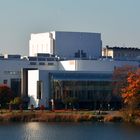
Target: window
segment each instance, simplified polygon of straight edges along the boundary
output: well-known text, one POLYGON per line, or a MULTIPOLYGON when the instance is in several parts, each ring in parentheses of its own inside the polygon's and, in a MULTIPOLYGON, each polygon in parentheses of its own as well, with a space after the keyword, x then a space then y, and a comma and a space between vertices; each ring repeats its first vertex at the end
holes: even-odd
POLYGON ((30 62, 30 65, 36 65, 36 62, 30 62))
POLYGON ((45 63, 44 62, 40 62, 39 65, 45 65, 45 63))
POLYGON ((48 65, 52 66, 53 65, 55 64, 53 63, 48 63, 48 65))
POLYGON ((39 59, 38 57, 38 61, 46 61, 46 58, 44 58, 40 57, 39 59))

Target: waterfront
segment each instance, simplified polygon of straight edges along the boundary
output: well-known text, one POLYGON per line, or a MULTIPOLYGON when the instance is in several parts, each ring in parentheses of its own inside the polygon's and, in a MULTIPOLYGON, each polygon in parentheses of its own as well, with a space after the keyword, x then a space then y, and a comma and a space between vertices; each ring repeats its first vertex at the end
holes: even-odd
POLYGON ((11 123, 7 122, 9 123, 1 123, 0 126, 0 138, 3 140, 11 140, 9 139, 16 140, 103 140, 139 140, 140 135, 139 130, 140 130, 140 126, 130 124, 122 123, 73 123, 52 123, 38 122, 18 123, 11 123))

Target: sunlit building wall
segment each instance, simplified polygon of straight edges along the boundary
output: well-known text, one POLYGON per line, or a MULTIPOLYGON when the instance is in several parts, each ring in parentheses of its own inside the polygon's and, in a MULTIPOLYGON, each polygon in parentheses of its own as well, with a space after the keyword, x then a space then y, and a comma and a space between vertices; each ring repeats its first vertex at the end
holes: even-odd
POLYGON ((100 33, 96 33, 78 32, 67 32, 56 31, 52 32, 36 34, 31 34, 31 38, 29 42, 29 55, 32 56, 36 56, 38 52, 39 53, 45 53, 54 54, 60 57, 61 58, 71 59, 74 58, 92 58, 96 59, 101 57, 102 45, 101 35, 100 33))

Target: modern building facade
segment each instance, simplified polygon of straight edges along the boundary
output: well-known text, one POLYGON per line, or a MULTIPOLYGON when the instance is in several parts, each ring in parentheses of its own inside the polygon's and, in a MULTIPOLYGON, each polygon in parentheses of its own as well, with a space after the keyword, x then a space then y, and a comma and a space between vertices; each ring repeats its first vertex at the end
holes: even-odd
POLYGON ((119 107, 118 99, 112 93, 112 75, 114 70, 117 67, 128 65, 139 67, 139 62, 137 58, 139 57, 139 49, 127 48, 114 48, 107 47, 103 51, 103 58, 102 55, 102 46, 101 33, 71 32, 66 32, 54 31, 52 32, 36 34, 31 34, 31 38, 29 42, 29 56, 25 57, 21 57, 20 55, 14 55, 0 56, 0 84, 6 84, 10 86, 14 92, 15 96, 22 96, 24 100, 29 106, 33 104, 36 107, 43 105, 46 107, 50 107, 50 101, 54 101, 56 108, 64 108, 65 99, 70 98, 77 99, 78 104, 75 105, 79 108, 98 109, 102 107, 107 108, 109 103, 113 107, 119 107))
POLYGON ((119 67, 127 65, 136 66, 138 67, 138 62, 120 61, 116 61, 107 59, 105 60, 67 60, 59 61, 58 70, 28 70, 28 95, 30 98, 30 105, 33 104, 37 107, 42 105, 42 104, 47 107, 49 107, 49 102, 53 99, 55 103, 55 107, 58 108, 64 108, 64 103, 66 98, 74 98, 78 100, 78 107, 81 108, 99 109, 100 105, 101 105, 105 108, 107 108, 108 104, 111 104, 111 106, 116 108, 119 106, 120 108, 120 102, 117 100, 113 100, 114 97, 112 91, 112 78, 113 72, 116 67, 119 67), (118 102, 118 104, 115 103, 118 102))
POLYGON ((47 71, 32 70, 28 71, 28 94, 30 98, 30 105, 33 104, 37 107, 42 105, 42 104, 47 107, 49 107, 49 102, 53 99, 55 104, 55 108, 64 108, 64 100, 70 97, 70 98, 74 98, 78 100, 78 107, 80 108, 84 108, 97 109, 102 102, 103 105, 103 103, 107 105, 111 100, 112 89, 111 86, 111 80, 112 76, 110 73, 106 73, 102 72, 103 73, 91 72, 86 72, 64 71, 66 72, 60 71, 47 71))

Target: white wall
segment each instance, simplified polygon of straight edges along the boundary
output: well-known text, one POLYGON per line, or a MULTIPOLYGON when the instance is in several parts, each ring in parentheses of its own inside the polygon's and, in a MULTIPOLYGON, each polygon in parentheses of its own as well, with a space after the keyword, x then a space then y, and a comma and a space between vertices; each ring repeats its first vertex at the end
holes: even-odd
POLYGON ((59 64, 59 70, 73 71, 77 70, 76 69, 76 60, 68 60, 64 61, 60 61, 59 64))
POLYGON ((121 61, 105 60, 96 60, 92 61, 84 60, 82 61, 76 61, 76 70, 89 71, 99 71, 97 72, 104 71, 113 72, 115 67, 118 67, 126 65, 131 65, 138 66, 138 63, 133 61, 121 61))
POLYGON ((39 79, 39 71, 37 70, 29 70, 28 73, 28 96, 30 97, 30 101, 29 105, 30 107, 32 103, 35 107, 38 107, 38 104, 39 100, 37 98, 37 82, 39 79))
POLYGON ((130 61, 115 61, 107 59, 103 60, 72 60, 60 61, 60 70, 76 71, 88 71, 103 72, 101 71, 113 72, 115 67, 127 65, 131 65, 138 66, 139 64, 138 62, 130 61), (70 65, 72 61, 74 62, 73 65, 70 65))
POLYGON ((53 54, 53 37, 51 33, 41 33, 39 34, 31 34, 31 38, 29 42, 29 56, 36 56, 37 53, 48 53, 53 54))
POLYGON ((29 106, 30 107, 32 103, 35 107, 38 107, 42 105, 46 105, 44 106, 49 107, 50 95, 51 97, 50 92, 51 89, 50 84, 49 76, 48 74, 49 72, 45 70, 29 70, 28 73, 28 96, 30 97, 30 101, 29 106), (41 81, 42 84, 41 89, 41 99, 37 99, 37 81, 41 81))

